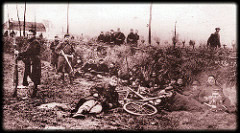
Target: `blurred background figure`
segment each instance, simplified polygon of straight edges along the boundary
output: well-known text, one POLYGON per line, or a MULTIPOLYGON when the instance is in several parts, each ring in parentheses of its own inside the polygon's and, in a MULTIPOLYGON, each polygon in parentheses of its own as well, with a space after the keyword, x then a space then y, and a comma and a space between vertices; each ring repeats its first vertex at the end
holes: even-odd
POLYGON ((211 50, 213 50, 217 48, 220 48, 221 46, 220 41, 220 37, 219 33, 220 29, 218 26, 216 29, 215 27, 215 33, 212 33, 208 39, 207 42, 207 46, 210 47, 211 50))

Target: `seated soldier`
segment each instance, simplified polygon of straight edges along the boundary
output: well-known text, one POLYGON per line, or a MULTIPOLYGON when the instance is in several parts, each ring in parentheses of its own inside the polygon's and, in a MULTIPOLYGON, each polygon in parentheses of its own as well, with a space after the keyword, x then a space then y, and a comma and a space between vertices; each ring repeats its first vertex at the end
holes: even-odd
POLYGON ((114 64, 116 63, 111 63, 109 66, 109 74, 111 77, 114 76, 118 76, 118 69, 116 65, 114 64))
POLYGON ((82 68, 83 71, 86 72, 92 72, 97 70, 97 65, 95 64, 93 59, 89 59, 89 60, 82 68))
POLYGON ((104 63, 103 59, 100 59, 98 64, 97 65, 97 73, 103 76, 105 76, 109 71, 108 66, 104 63))
POLYGON ((184 86, 183 79, 179 78, 176 83, 176 92, 181 93, 179 94, 183 94, 184 88, 184 86))
POLYGON ((193 81, 192 85, 189 89, 189 90, 184 91, 183 94, 183 95, 188 96, 194 99, 198 100, 199 95, 200 91, 199 86, 200 88, 200 83, 197 81, 193 81))
POLYGON ((200 90, 199 97, 199 101, 204 104, 208 106, 217 110, 223 110, 229 112, 233 112, 235 111, 234 108, 232 108, 230 99, 224 95, 223 90, 221 87, 216 84, 216 80, 214 76, 212 75, 211 74, 208 78, 207 83, 201 91, 200 90))
POLYGON ((102 30, 99 36, 98 35, 97 42, 99 43, 103 43, 105 39, 105 37, 103 32, 102 30))
POLYGON ((118 94, 115 90, 115 89, 117 85, 117 77, 113 76, 110 81, 109 83, 102 84, 98 84, 91 88, 90 91, 91 95, 87 97, 80 99, 80 100, 77 104, 74 110, 71 111, 72 117, 76 118, 77 117, 84 117, 84 114, 88 113, 92 114, 96 114, 107 111, 107 110, 118 107, 120 105, 118 101, 118 94), (76 114, 73 114, 74 113, 76 114))

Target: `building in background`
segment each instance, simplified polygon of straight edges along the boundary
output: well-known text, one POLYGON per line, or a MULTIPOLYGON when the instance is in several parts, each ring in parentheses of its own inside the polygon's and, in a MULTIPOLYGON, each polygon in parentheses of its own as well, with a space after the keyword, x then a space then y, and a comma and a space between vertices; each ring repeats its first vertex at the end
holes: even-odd
MULTIPOLYGON (((14 31, 16 36, 20 36, 20 30, 21 32, 22 37, 23 36, 24 22, 25 21, 20 21, 20 27, 19 25, 19 21, 15 21, 11 19, 12 20, 6 21, 3 25, 3 32, 4 34, 7 30, 10 34, 13 30, 14 31), (21 27, 21 30, 20 29, 21 27)), ((31 22, 25 22, 25 36, 27 37, 29 33, 29 31, 35 29, 36 31, 36 36, 40 36, 38 35, 42 34, 44 38, 45 37, 44 34, 46 33, 46 29, 43 23, 31 22)))

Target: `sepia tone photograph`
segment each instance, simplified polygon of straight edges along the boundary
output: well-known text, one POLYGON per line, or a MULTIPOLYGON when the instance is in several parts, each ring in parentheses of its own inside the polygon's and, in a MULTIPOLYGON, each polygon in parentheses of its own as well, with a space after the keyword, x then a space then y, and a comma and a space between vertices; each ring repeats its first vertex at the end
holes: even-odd
POLYGON ((237 36, 237 3, 231 3, 124 3, 76 3, 72 2, 54 3, 34 3, 26 2, 6 2, 2 4, 2 53, 3 93, 2 102, 2 126, 4 131, 35 130, 41 131, 90 130, 102 130, 171 131, 175 130, 192 131, 200 131, 237 130, 237 124, 237 36))

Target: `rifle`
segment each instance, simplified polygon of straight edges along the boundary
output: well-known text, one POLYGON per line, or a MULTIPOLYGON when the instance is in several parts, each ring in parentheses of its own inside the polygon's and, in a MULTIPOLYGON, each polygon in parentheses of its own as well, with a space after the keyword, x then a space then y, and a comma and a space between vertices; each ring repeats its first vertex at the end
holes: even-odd
MULTIPOLYGON (((68 59, 66 54, 65 54, 63 50, 61 50, 61 52, 68 64, 71 69, 71 73, 72 72, 74 71, 68 59)), ((72 56, 69 56, 73 58, 73 54, 72 56)))

